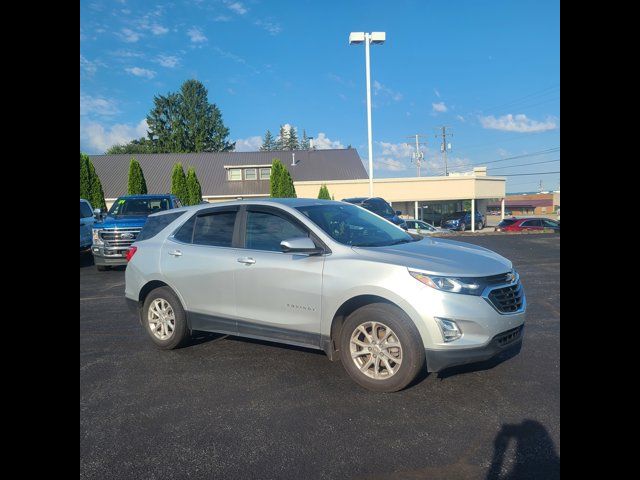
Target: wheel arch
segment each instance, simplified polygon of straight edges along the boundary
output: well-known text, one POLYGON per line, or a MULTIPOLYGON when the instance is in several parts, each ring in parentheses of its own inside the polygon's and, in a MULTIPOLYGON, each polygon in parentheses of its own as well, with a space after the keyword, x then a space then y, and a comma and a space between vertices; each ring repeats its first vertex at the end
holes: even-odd
POLYGON ((141 311, 147 296, 154 290, 161 287, 166 287, 170 289, 176 296, 180 302, 182 307, 185 312, 187 322, 187 326, 190 332, 191 330, 191 322, 189 314, 186 308, 184 300, 180 294, 175 289, 165 282, 161 280, 154 279, 146 283, 140 290, 138 297, 138 306, 140 311, 141 311))

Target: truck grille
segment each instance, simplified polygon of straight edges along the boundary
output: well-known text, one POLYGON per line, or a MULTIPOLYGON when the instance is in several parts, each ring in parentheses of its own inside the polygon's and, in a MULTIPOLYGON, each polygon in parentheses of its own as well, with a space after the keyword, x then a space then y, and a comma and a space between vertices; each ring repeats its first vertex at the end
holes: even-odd
POLYGON ((136 227, 138 228, 109 229, 102 230, 100 233, 100 237, 104 242, 106 248, 112 247, 126 249, 134 242, 142 228, 136 227))
POLYGON ((521 283, 519 282, 515 284, 505 287, 493 289, 488 295, 488 299, 497 310, 502 313, 514 313, 520 310, 523 304, 523 289, 521 283))

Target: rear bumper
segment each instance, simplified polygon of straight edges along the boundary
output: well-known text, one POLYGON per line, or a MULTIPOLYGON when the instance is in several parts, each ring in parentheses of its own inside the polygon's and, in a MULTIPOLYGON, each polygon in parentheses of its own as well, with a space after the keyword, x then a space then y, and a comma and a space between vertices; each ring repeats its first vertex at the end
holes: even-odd
POLYGON ((447 368, 455 366, 484 361, 489 359, 505 351, 515 351, 519 352, 521 347, 524 329, 524 324, 512 329, 508 330, 497 335, 485 346, 472 348, 458 349, 441 349, 437 350, 425 349, 426 356, 427 370, 430 372, 438 372, 447 368))
POLYGON ((125 297, 125 300, 128 308, 131 313, 135 315, 138 320, 141 321, 140 313, 141 309, 138 301, 125 297))

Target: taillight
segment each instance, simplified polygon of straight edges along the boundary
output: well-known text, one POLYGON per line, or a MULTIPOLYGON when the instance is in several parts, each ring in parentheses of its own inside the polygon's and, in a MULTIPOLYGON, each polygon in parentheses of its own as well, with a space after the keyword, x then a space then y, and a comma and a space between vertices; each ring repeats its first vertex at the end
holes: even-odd
POLYGON ((127 262, 129 262, 136 252, 137 251, 137 247, 136 246, 132 246, 127 250, 126 257, 127 262))

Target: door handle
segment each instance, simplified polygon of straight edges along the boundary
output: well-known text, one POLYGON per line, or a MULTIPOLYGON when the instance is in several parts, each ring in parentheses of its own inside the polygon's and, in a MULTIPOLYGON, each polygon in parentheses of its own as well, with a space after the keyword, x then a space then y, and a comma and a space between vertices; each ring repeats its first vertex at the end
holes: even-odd
POLYGON ((182 252, 179 250, 175 250, 167 253, 170 255, 177 257, 182 256, 182 252))
POLYGON ((242 257, 237 259, 238 262, 247 265, 255 264, 256 263, 255 259, 254 259, 250 257, 242 257))

